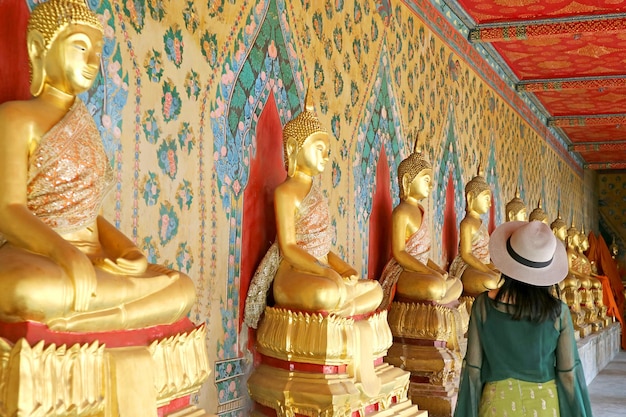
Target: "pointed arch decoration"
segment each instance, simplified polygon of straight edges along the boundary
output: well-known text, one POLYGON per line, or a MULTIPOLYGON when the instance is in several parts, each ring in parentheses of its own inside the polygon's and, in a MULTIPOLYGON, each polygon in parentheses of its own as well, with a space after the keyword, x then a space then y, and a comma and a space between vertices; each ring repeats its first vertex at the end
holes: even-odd
MULTIPOLYGON (((520 159, 517 180, 517 188, 520 194, 520 197, 525 204, 527 209, 527 214, 529 214, 533 209, 530 202, 526 197, 526 191, 524 185, 524 171, 523 160, 520 156, 520 159)), ((505 217, 506 219, 506 212, 505 217)))
POLYGON ((492 189, 492 205, 489 213, 488 226, 489 234, 495 229, 495 227, 503 222, 503 209, 499 208, 504 206, 501 195, 501 188, 497 171, 496 150, 495 139, 493 135, 492 135, 489 147, 489 153, 488 155, 485 179, 492 189))
MULTIPOLYGON (((403 158, 403 139, 404 135, 401 129, 402 123, 395 93, 391 79, 390 61, 386 44, 381 49, 378 69, 369 98, 365 107, 364 114, 357 128, 356 154, 359 159, 354 162, 356 220, 360 236, 369 236, 369 221, 372 210, 372 198, 376 190, 376 174, 379 161, 382 157, 386 158, 390 174, 396 172, 399 164, 403 158)), ((362 239, 361 276, 368 276, 368 267, 369 239, 362 239)), ((392 206, 398 205, 399 200, 399 190, 396 175, 390 175, 392 206)))
MULTIPOLYGON (((217 343, 217 350, 224 359, 238 357, 237 329, 239 306, 239 295, 243 206, 243 191, 249 183, 250 161, 256 154, 257 141, 256 132, 259 118, 270 95, 274 97, 281 126, 301 109, 301 99, 304 95, 303 73, 298 58, 295 54, 297 49, 290 28, 284 0, 266 0, 253 7, 247 20, 251 25, 245 25, 237 36, 239 45, 243 45, 245 50, 232 51, 224 61, 223 69, 217 89, 217 97, 210 109, 211 126, 214 138, 213 156, 219 197, 229 220, 229 256, 226 294, 219 299, 224 335, 217 343), (253 31, 245 31, 251 28, 257 29, 253 31)), ((282 148, 277 150, 282 156, 282 148)))
POLYGON ((447 121, 443 130, 443 136, 438 153, 432 162, 435 182, 435 187, 433 191, 434 207, 433 221, 435 234, 432 242, 441 242, 441 245, 433 245, 432 252, 433 259, 441 259, 444 266, 448 266, 456 253, 458 245, 458 233, 454 232, 454 243, 448 240, 452 238, 450 230, 455 231, 463 217, 465 210, 464 185, 462 167, 457 140, 456 124, 454 112, 454 104, 450 101, 447 114, 447 121))

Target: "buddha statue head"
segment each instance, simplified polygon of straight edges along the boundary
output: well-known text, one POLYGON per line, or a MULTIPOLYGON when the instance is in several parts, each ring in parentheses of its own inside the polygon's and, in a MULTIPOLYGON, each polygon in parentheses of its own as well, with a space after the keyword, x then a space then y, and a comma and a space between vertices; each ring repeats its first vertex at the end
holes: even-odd
POLYGON ((474 211, 480 214, 484 214, 488 212, 491 206, 491 189, 483 176, 480 164, 477 171, 477 175, 472 178, 465 186, 466 206, 466 212, 474 211))
POLYGON ((420 200, 428 196, 432 188, 432 165, 423 155, 420 149, 416 149, 408 157, 401 161, 397 169, 398 181, 400 188, 400 200, 406 200, 410 195, 420 200))
POLYGON ((568 232, 567 225, 560 216, 560 212, 557 212, 557 217, 550 225, 551 228, 555 236, 560 240, 565 243, 568 232))
POLYGON ((580 234, 578 230, 575 226, 573 219, 571 225, 566 231, 566 241, 570 247, 571 246, 574 249, 578 250, 580 246, 580 234))
POLYGON ((547 225, 549 224, 548 220, 548 216, 542 208, 541 199, 540 197, 538 200, 537 208, 533 209, 529 216, 529 221, 540 221, 546 224, 547 225))
MULTIPOLYGON (((315 109, 312 101, 310 97, 309 90, 305 97, 305 109, 291 120, 286 123, 283 129, 283 135, 284 157, 288 176, 293 177, 297 170, 302 168, 303 163, 313 155, 306 155, 308 151, 302 152, 306 145, 313 141, 318 141, 325 142, 326 149, 323 150, 327 158, 329 137, 327 132, 322 126, 315 113, 315 109)), ((315 149, 309 152, 314 153, 315 149)))
POLYGON ((36 97, 40 95, 44 85, 48 80, 58 83, 67 83, 71 91, 63 91, 75 94, 85 91, 90 87, 94 80, 91 74, 85 75, 80 65, 72 65, 80 60, 89 61, 90 65, 99 66, 99 55, 102 47, 103 27, 96 14, 91 11, 83 0, 50 0, 36 5, 30 16, 27 29, 27 45, 31 69, 31 94, 36 97), (65 65, 64 69, 58 66, 65 65), (86 53, 91 56, 85 57, 86 53))
POLYGON ((526 221, 527 209, 525 204, 520 197, 519 191, 516 187, 515 197, 506 204, 505 208, 506 214, 506 221, 526 221))

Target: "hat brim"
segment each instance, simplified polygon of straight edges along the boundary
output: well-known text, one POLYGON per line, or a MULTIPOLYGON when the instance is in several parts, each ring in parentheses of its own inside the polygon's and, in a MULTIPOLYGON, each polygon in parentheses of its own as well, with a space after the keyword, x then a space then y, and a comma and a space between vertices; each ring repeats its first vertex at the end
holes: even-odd
POLYGON ((537 286, 548 286, 556 284, 566 277, 569 269, 566 250, 563 244, 557 240, 555 252, 552 261, 548 266, 541 268, 536 268, 520 264, 520 263, 513 259, 507 250, 506 246, 508 238, 519 228, 529 223, 525 221, 511 221, 503 224, 496 228, 490 237, 489 248, 491 260, 496 267, 505 275, 518 281, 537 286))

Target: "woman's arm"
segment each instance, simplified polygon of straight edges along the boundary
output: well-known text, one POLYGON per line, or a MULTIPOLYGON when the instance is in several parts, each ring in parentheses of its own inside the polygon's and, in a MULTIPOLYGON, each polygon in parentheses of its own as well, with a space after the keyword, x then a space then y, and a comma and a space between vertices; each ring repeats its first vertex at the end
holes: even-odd
POLYGON ((560 317, 558 320, 560 325, 560 335, 558 339, 556 353, 556 378, 559 400, 560 416, 583 417, 591 417, 592 413, 585 379, 578 352, 571 315, 567 306, 563 302, 560 317))

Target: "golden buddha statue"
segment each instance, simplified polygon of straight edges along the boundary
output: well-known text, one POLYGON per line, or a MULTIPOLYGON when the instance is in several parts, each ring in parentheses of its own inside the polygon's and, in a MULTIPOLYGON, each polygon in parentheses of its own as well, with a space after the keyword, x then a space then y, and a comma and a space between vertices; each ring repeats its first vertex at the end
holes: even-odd
POLYGON ((602 282, 597 277, 597 271, 593 271, 595 266, 584 253, 589 249, 589 241, 584 229, 584 223, 579 234, 579 246, 578 251, 581 262, 581 272, 589 277, 591 284, 589 300, 597 310, 596 320, 591 319, 592 322, 599 321, 603 323, 607 323, 607 315, 608 307, 604 305, 603 298, 603 293, 602 282))
POLYGON ((506 221, 527 221, 527 209, 525 203, 521 200, 519 192, 517 188, 516 189, 514 198, 507 203, 505 207, 506 221))
POLYGON ((400 301, 422 301, 446 304, 457 301, 463 290, 462 282, 457 278, 452 278, 429 257, 431 242, 425 211, 419 202, 430 195, 432 188, 432 166, 418 149, 402 161, 398 167, 398 182, 400 186, 400 202, 392 212, 392 257, 384 268, 380 281, 385 295, 381 308, 388 308, 393 298, 394 286, 396 289, 395 298, 400 301))
POLYGON ((459 253, 452 262, 449 269, 449 274, 453 277, 460 277, 463 284, 464 294, 471 296, 475 296, 487 290, 498 288, 500 284, 500 273, 491 262, 488 249, 489 233, 480 216, 488 212, 492 203, 491 189, 483 177, 479 167, 477 175, 470 180, 465 186, 466 210, 466 215, 460 224, 460 234, 459 253))
POLYGON ((532 210, 529 216, 529 221, 536 221, 534 220, 540 221, 546 224, 547 225, 549 225, 548 217, 544 210, 542 209, 541 198, 538 198, 538 203, 536 208, 532 210))
POLYGON ((331 224, 328 203, 314 182, 314 177, 323 172, 329 157, 329 136, 314 113, 314 108, 308 93, 305 99, 305 110, 285 125, 283 131, 284 155, 288 178, 275 189, 275 208, 277 231, 277 241, 271 246, 252 280, 246 303, 245 322, 254 329, 266 306, 266 294, 273 280, 273 295, 276 306, 311 312, 327 312, 346 317, 375 311, 382 299, 382 289, 376 280, 358 279, 357 271, 331 250, 334 229, 331 224))
MULTIPOLYGON (((569 229, 565 228, 565 242, 569 268, 568 274, 560 284, 562 291, 562 299, 570 308, 575 329, 580 331, 580 335, 585 338, 590 332, 590 326, 587 322, 588 313, 589 309, 586 305, 588 292, 586 291, 590 286, 590 280, 581 272, 581 261, 579 255, 579 236, 578 231, 573 224, 569 229)), ((558 239, 562 232, 563 227, 561 223, 566 224, 558 215, 557 218, 552 224, 553 231, 558 239)))
POLYGON ((27 43, 32 75, 30 100, 5 102, 0 109, 0 320, 6 322, 40 322, 55 330, 78 331, 100 331, 142 328, 148 326, 173 323, 186 316, 196 299, 193 281, 181 273, 148 263, 146 258, 132 242, 99 214, 103 199, 112 184, 112 172, 97 128, 89 112, 77 95, 89 89, 98 74, 103 43, 103 28, 96 15, 82 2, 74 0, 50 0, 34 8, 28 24, 27 43))

